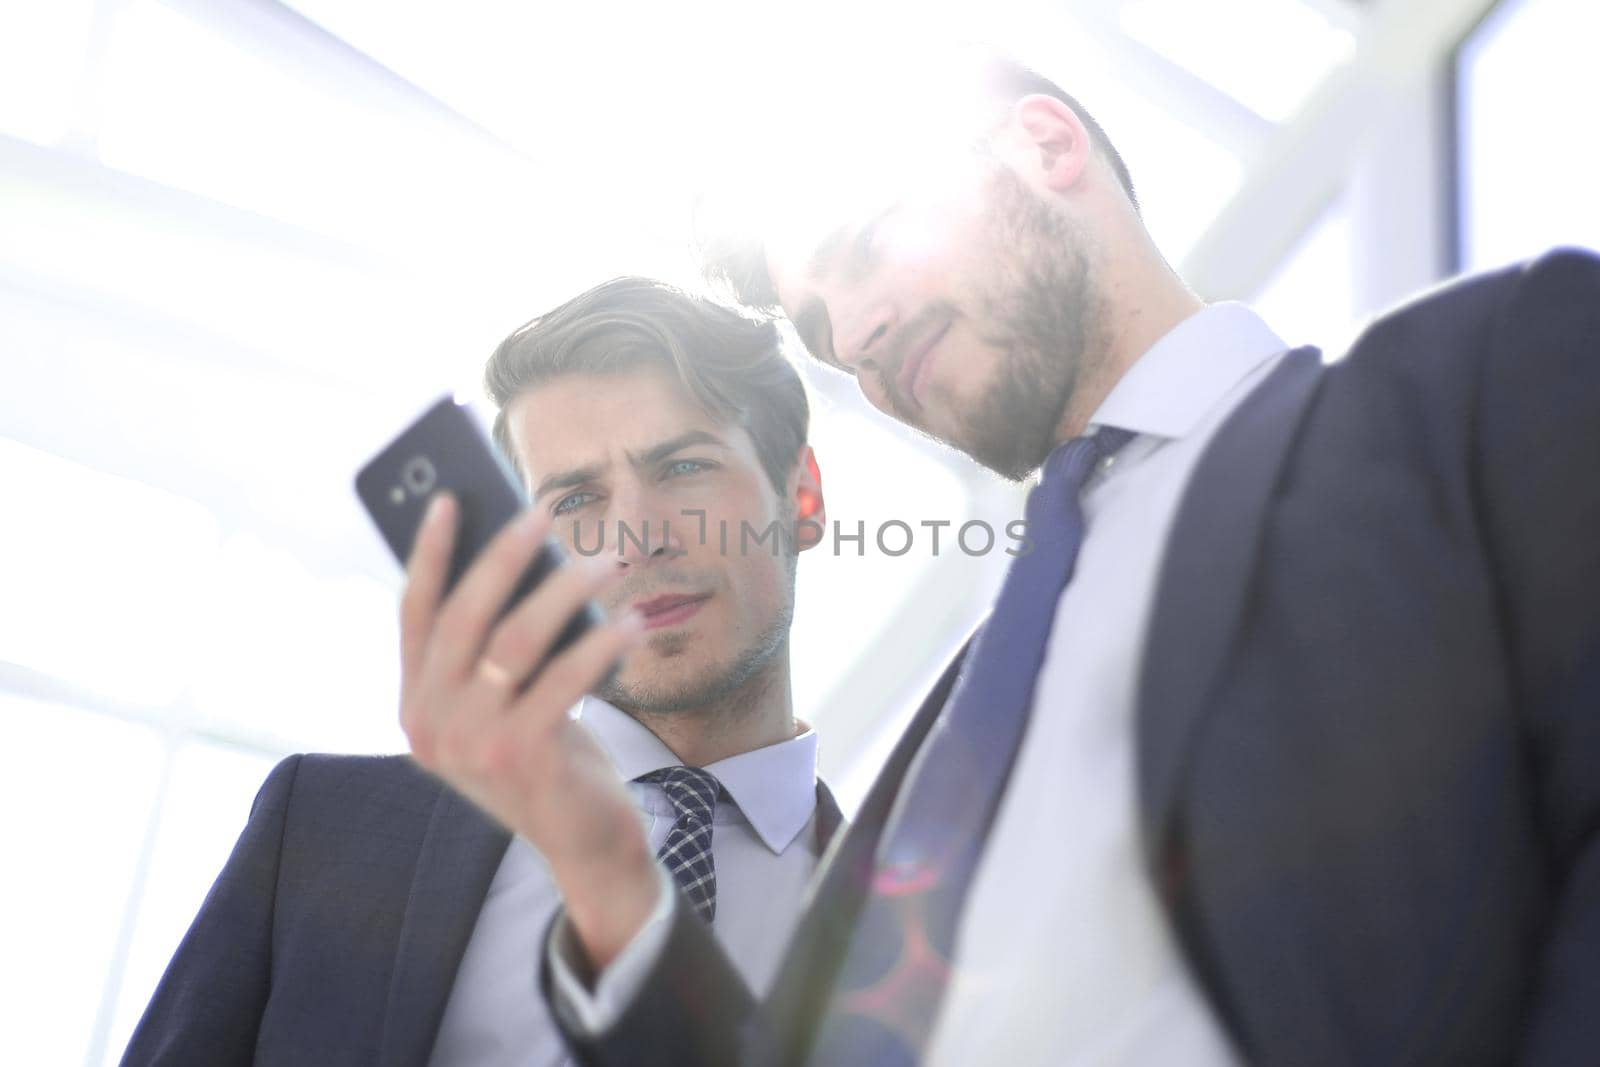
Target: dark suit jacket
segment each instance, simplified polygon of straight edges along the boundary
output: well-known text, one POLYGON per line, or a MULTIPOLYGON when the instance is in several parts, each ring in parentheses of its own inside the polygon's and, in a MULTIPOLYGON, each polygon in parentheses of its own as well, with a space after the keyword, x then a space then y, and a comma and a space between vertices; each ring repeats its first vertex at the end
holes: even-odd
MULTIPOLYGON (((1570 251, 1445 287, 1377 320, 1342 361, 1324 369, 1310 350, 1291 354, 1225 424, 1194 471, 1166 550, 1137 703, 1141 823, 1149 873, 1207 1000, 1250 1063, 1304 1065, 1600 1064, 1600 259, 1570 251)), ((701 929, 681 921, 634 1006, 600 1041, 573 1040, 585 1064, 780 1064, 802 1060, 859 909, 879 834, 909 763, 957 675, 954 663, 930 696, 831 857, 769 1000, 756 1004, 701 929)))
MULTIPOLYGON (((125 1065, 348 1064, 425 1067, 476 918, 509 842, 509 834, 467 801, 404 757, 291 756, 276 767, 259 792, 246 828, 169 966, 124 1054, 125 1065)), ((839 824, 838 809, 819 782, 817 832, 825 842, 839 824)))
POLYGON ((123 1059, 126 1065, 345 1064, 425 1065, 462 955, 510 836, 465 800, 404 758, 294 756, 275 767, 257 797, 249 822, 158 987, 123 1059))

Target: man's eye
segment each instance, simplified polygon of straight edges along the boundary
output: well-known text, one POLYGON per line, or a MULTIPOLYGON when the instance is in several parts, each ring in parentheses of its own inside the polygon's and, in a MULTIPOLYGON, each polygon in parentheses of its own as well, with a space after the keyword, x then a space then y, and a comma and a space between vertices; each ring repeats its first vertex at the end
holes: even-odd
POLYGON ((595 494, 591 492, 575 492, 561 498, 552 506, 552 514, 559 515, 569 513, 588 504, 595 498, 595 494))
POLYGON ((674 461, 667 466, 665 473, 667 477, 677 477, 692 474, 711 469, 714 465, 707 462, 698 460, 683 459, 674 461))

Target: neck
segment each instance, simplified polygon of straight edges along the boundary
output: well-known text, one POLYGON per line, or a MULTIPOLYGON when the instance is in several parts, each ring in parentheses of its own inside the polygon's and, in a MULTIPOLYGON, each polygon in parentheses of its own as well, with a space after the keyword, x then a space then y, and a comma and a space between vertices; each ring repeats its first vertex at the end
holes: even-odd
POLYGON ((624 709, 649 729, 687 766, 704 767, 726 758, 791 739, 799 732, 793 712, 787 642, 754 674, 742 684, 701 705, 665 712, 624 709))
POLYGON ((1082 434, 1094 413, 1126 373, 1162 337, 1205 306, 1164 261, 1140 226, 1135 234, 1127 234, 1125 247, 1139 247, 1143 254, 1102 257, 1098 335, 1088 341, 1095 356, 1085 360, 1079 380, 1058 427, 1056 439, 1058 444, 1082 434))

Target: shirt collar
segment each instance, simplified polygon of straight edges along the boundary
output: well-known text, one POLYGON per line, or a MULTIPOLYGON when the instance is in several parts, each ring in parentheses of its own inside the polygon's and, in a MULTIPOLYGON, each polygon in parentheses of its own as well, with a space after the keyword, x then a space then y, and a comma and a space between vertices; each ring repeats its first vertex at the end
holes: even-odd
MULTIPOLYGON (((816 805, 816 734, 808 725, 796 737, 721 760, 704 768, 717 778, 766 846, 776 855, 785 851, 811 818, 816 805)), ((626 713, 598 697, 588 696, 583 700, 578 713, 624 779, 630 780, 658 769, 680 765, 682 761, 645 726, 626 713)))
POLYGON ((658 769, 680 765, 681 761, 655 734, 637 720, 608 702, 593 696, 586 696, 580 704, 579 717, 592 733, 623 779, 629 781, 658 769))
POLYGON ((1179 439, 1195 428, 1218 402, 1267 359, 1286 350, 1287 346, 1255 312, 1243 304, 1228 302, 1206 306, 1177 325, 1145 352, 1122 377, 1090 419, 1090 426, 1116 426, 1136 433, 1179 439))
POLYGON ((717 777, 769 849, 777 855, 786 850, 812 817, 816 804, 816 766, 817 736, 808 725, 801 733, 790 739, 720 760, 705 768, 717 777))

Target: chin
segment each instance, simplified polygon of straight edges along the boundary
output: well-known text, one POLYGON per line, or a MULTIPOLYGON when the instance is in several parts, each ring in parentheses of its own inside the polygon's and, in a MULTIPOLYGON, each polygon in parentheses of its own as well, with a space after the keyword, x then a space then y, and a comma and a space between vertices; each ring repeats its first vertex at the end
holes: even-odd
POLYGON ((676 656, 665 665, 652 663, 648 669, 626 669, 608 685, 597 691, 598 696, 620 707, 637 712, 668 713, 690 710, 704 703, 707 695, 707 678, 717 678, 719 674, 712 665, 697 661, 694 657, 676 656))

